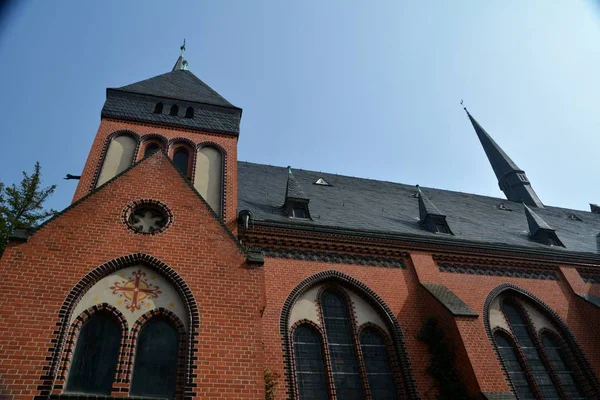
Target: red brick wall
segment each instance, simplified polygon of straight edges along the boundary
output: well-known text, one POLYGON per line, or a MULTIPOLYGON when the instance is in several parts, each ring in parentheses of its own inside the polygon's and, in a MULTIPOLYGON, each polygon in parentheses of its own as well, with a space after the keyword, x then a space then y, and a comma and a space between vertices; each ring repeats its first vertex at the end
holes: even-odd
MULTIPOLYGON (((78 281, 96 267, 108 261, 128 254, 140 252, 154 256, 170 266, 182 277, 191 289, 199 308, 200 321, 194 374, 195 392, 201 399, 220 398, 239 399, 264 398, 263 353, 260 341, 261 271, 248 266, 237 245, 163 155, 158 153, 139 164, 116 180, 105 185, 92 195, 40 229, 25 243, 9 245, 0 263, 0 394, 12 398, 30 399, 39 393, 40 377, 44 375, 59 320, 58 313, 65 299, 78 281), (155 235, 140 235, 128 229, 122 222, 122 209, 136 199, 154 199, 166 204, 172 211, 175 220, 166 231, 155 235)), ((90 160, 79 191, 84 191, 91 179, 90 160)), ((102 129, 112 130, 105 121, 102 129)))
MULTIPOLYGON (((237 137, 212 133, 150 125, 132 122, 126 122, 107 119, 102 119, 82 173, 78 186, 74 195, 73 201, 76 201, 90 192, 90 188, 100 170, 105 148, 109 135, 121 130, 129 130, 141 136, 149 134, 159 134, 168 140, 178 138, 185 138, 196 144, 204 143, 208 141, 216 143, 223 148, 226 153, 226 162, 224 174, 226 184, 225 191, 224 213, 226 224, 233 230, 237 216, 237 137)), ((142 158, 138 151, 138 159, 142 158)))

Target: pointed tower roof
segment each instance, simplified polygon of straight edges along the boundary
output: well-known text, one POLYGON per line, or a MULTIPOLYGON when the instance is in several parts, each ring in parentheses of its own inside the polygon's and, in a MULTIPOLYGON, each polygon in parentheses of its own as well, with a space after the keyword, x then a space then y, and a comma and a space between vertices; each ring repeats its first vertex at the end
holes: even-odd
POLYGON ((446 217, 437 207, 422 191, 418 185, 416 185, 419 208, 419 216, 420 224, 425 227, 429 231, 435 233, 440 233, 453 234, 446 220, 446 217))
POLYGON ((503 150, 492 138, 469 112, 465 107, 465 110, 473 126, 496 176, 499 180, 506 174, 512 171, 521 170, 503 150))
POLYGON ((229 134, 238 135, 242 110, 236 107, 187 69, 187 62, 184 57, 185 43, 180 47, 181 52, 171 72, 166 73, 125 86, 107 89, 107 100, 102 111, 102 117, 122 119, 195 129, 205 130, 229 134), (183 115, 170 115, 169 110, 173 104, 184 110, 191 107, 194 111, 190 119, 183 115), (164 113, 156 110, 163 110, 162 106, 157 108, 158 103, 166 105, 164 113))
POLYGON ((543 208, 543 204, 533 189, 524 171, 518 167, 515 163, 492 138, 469 112, 465 107, 463 107, 469 119, 473 126, 497 178, 500 189, 504 192, 508 200, 512 201, 523 202, 531 206, 543 208))
POLYGON ((554 229, 549 225, 536 213, 529 207, 523 203, 525 214, 527 219, 530 236, 535 240, 543 244, 564 246, 558 237, 554 229))

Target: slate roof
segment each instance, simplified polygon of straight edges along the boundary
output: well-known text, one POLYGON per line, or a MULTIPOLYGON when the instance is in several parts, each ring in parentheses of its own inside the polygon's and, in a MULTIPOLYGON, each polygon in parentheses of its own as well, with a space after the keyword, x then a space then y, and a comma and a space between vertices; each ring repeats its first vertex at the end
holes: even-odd
POLYGON ((102 110, 102 117, 125 119, 140 122, 147 122, 193 129, 206 130, 223 133, 238 135, 242 110, 233 105, 189 71, 185 70, 177 70, 119 88, 107 88, 107 99, 102 110), (179 108, 179 116, 174 116, 169 115, 170 106, 177 104, 179 108), (194 107, 194 118, 184 118, 185 110, 189 107, 194 107), (162 115, 154 113, 155 104, 162 102, 164 106, 162 115))
MULTIPOLYGON (((239 210, 251 210, 255 221, 269 221, 293 225, 299 223, 315 227, 329 227, 360 231, 371 231, 395 234, 404 234, 432 238, 441 235, 426 231, 419 225, 419 209, 415 186, 304 170, 294 168, 294 175, 310 202, 312 220, 299 222, 286 217, 283 212, 288 174, 287 168, 238 161, 238 184, 239 210), (333 186, 314 185, 320 177, 324 179, 333 186)), ((535 212, 555 229, 565 247, 545 245, 530 239, 528 225, 522 204, 504 199, 430 188, 422 188, 432 201, 443 210, 455 236, 442 235, 446 241, 469 241, 487 244, 500 244, 562 252, 566 251, 599 254, 596 237, 600 232, 600 214, 556 207, 536 208, 535 212), (501 203, 513 211, 499 209, 501 203), (570 213, 575 215, 583 221, 569 218, 570 213)))

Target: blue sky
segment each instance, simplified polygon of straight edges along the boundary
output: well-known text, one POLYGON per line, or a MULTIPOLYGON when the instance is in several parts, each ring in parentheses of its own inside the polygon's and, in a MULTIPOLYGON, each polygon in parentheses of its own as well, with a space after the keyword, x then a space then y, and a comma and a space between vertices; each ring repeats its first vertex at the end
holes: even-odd
POLYGON ((492 170, 459 103, 463 98, 470 111, 522 169, 545 204, 587 210, 589 202, 600 203, 600 77, 600 6, 594 1, 561 0, 453 1, 319 1, 297 2, 263 1, 50 1, 19 2, 0 24, 0 129, 3 144, 0 150, 0 182, 18 182, 22 170, 31 170, 36 160, 41 162, 45 183, 59 185, 48 206, 61 210, 70 204, 77 182, 61 180, 66 173, 80 174, 99 124, 106 87, 118 87, 169 71, 176 60, 182 39, 186 37, 190 70, 243 111, 238 159, 502 197, 492 170))

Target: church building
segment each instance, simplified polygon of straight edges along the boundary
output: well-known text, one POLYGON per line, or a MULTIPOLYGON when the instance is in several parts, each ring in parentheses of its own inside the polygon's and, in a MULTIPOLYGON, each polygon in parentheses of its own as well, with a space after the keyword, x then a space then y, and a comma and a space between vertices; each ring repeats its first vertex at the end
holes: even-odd
POLYGON ((0 261, 0 399, 132 398, 313 400, 470 399, 600 399, 600 342, 597 325, 600 321, 600 207, 593 205, 590 212, 548 206, 537 196, 527 176, 471 114, 466 112, 506 198, 497 198, 410 185, 238 161, 237 149, 242 111, 189 71, 183 52, 170 72, 122 87, 107 89, 101 120, 70 207, 36 228, 15 231, 0 261))

